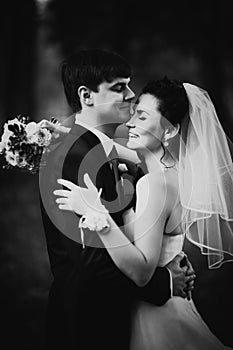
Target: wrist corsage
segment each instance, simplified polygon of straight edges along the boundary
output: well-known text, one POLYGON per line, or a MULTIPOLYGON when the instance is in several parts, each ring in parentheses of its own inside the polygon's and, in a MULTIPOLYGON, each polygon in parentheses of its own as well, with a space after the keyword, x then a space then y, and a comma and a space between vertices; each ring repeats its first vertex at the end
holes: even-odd
POLYGON ((87 212, 81 218, 79 222, 79 226, 81 233, 81 239, 83 247, 84 248, 85 248, 84 237, 84 233, 83 229, 88 228, 89 230, 104 233, 108 232, 110 228, 110 225, 107 218, 109 212, 108 211, 103 205, 101 205, 101 209, 100 211, 100 206, 98 203, 98 209, 96 209, 88 208, 87 212))

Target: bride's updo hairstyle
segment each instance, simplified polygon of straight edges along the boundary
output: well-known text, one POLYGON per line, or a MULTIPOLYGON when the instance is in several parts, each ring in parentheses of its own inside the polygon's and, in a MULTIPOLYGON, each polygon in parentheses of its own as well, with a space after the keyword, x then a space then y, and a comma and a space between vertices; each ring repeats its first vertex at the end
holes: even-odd
POLYGON ((181 124, 188 112, 189 108, 189 104, 187 95, 182 83, 175 80, 170 80, 165 76, 163 79, 155 81, 155 80, 149 82, 141 91, 140 95, 145 94, 149 94, 157 98, 160 102, 158 108, 163 117, 167 119, 171 124, 176 125, 177 123, 181 124))
MULTIPOLYGON (((184 120, 188 120, 185 117, 189 115, 188 113, 189 109, 189 103, 187 95, 184 87, 182 83, 175 80, 170 79, 165 76, 162 80, 153 80, 147 83, 142 90, 139 97, 144 94, 149 94, 153 96, 159 100, 158 110, 165 119, 161 118, 161 125, 165 128, 166 120, 174 126, 178 124, 181 125, 184 120)), ((164 166, 165 168, 169 168, 164 161, 166 153, 166 148, 161 140, 161 145, 163 149, 163 154, 160 159, 160 161, 164 166)), ((173 159, 175 165, 175 158, 171 155, 173 159)), ((181 128, 180 126, 179 132, 180 134, 181 128)))

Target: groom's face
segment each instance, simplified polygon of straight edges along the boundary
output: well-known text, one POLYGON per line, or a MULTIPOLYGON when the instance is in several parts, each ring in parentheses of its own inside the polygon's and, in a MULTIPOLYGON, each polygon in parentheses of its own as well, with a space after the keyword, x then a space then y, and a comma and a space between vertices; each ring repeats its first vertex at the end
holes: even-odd
POLYGON ((130 117, 130 104, 132 100, 135 96, 134 92, 129 88, 130 78, 115 78, 112 82, 108 82, 104 81, 100 85, 97 93, 93 92, 93 98, 94 106, 97 107, 98 112, 100 120, 105 124, 110 123, 117 123, 121 124, 127 122, 130 117))

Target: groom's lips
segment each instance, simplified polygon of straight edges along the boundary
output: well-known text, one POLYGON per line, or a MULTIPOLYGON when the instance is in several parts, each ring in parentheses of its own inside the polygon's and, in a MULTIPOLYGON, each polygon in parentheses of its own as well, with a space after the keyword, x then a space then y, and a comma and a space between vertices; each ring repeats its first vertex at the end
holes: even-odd
POLYGON ((126 109, 130 110, 130 105, 127 101, 127 103, 121 104, 120 109, 126 109))

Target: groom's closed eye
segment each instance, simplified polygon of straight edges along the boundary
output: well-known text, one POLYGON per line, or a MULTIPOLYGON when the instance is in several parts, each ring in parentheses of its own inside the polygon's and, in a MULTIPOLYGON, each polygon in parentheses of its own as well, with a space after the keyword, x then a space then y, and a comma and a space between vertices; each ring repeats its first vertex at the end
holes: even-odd
POLYGON ((111 87, 111 90, 117 92, 121 92, 125 90, 126 86, 126 84, 124 83, 119 83, 111 87))

